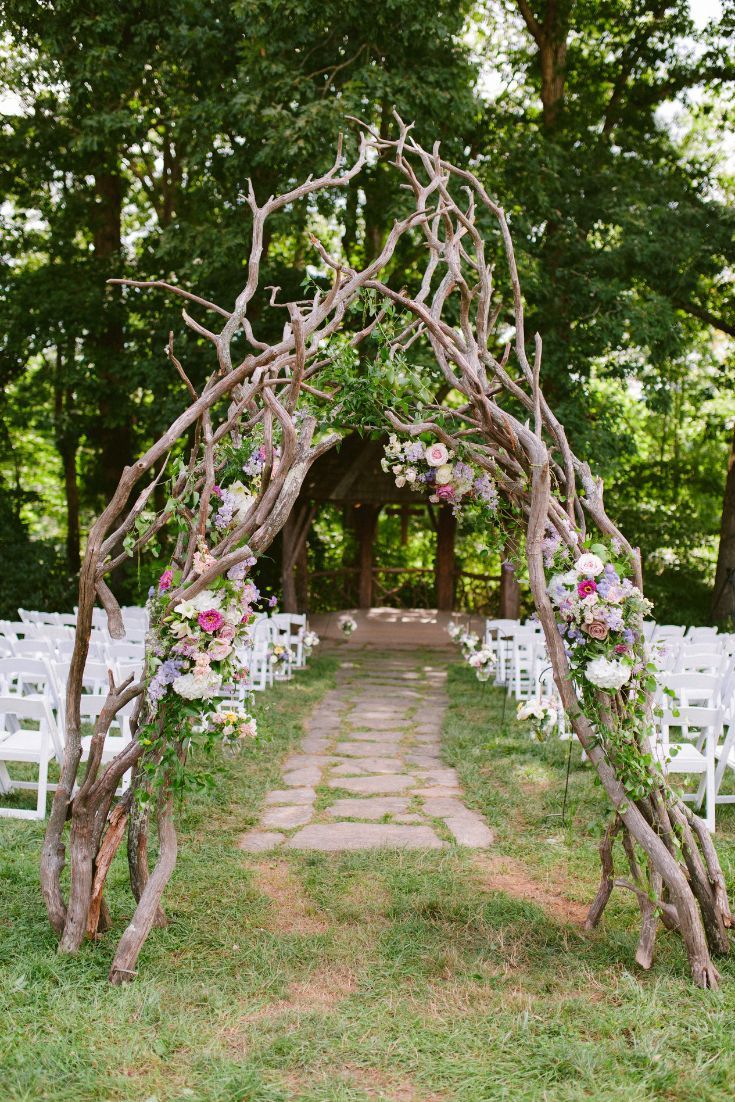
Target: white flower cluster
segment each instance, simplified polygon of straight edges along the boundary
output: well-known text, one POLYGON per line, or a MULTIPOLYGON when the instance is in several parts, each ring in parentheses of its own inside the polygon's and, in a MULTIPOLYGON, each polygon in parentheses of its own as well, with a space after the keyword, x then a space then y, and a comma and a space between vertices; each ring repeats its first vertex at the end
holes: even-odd
POLYGON ((469 654, 466 660, 469 666, 475 670, 478 681, 485 682, 492 676, 495 668, 495 661, 494 654, 491 647, 483 646, 469 654))
POLYGON ((554 700, 546 700, 537 699, 518 702, 517 715, 518 721, 530 722, 531 730, 530 737, 535 741, 541 742, 547 740, 554 732, 558 725, 560 708, 554 700))
POLYGON ((345 638, 349 638, 358 626, 356 621, 350 616, 344 616, 340 618, 339 624, 339 628, 345 638))
POLYGON ((616 691, 620 689, 630 680, 632 673, 632 667, 628 664, 618 660, 598 657, 586 664, 585 671, 585 676, 592 684, 599 688, 607 691, 611 690, 616 691))

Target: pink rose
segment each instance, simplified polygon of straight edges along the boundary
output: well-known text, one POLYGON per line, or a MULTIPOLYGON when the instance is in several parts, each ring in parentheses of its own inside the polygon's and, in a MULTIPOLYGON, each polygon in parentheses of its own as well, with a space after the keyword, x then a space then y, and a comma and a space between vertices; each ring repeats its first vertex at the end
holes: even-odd
POLYGON ((436 487, 435 496, 442 501, 450 501, 454 500, 454 487, 449 484, 444 484, 436 487))
POLYGON ((444 444, 436 443, 427 447, 425 451, 425 459, 429 466, 436 467, 440 467, 446 464, 448 457, 448 451, 444 444))
POLYGON ((221 629, 219 633, 219 638, 224 641, 231 642, 235 637, 236 633, 236 629, 234 625, 226 623, 221 629))
POLYGON ((622 655, 627 654, 629 649, 626 644, 617 644, 614 649, 616 654, 622 655))
POLYGON ((230 643, 220 638, 216 638, 209 644, 208 652, 211 659, 215 661, 221 661, 231 653, 232 649, 230 643))
POLYGON ((212 634, 218 631, 222 626, 224 622, 224 618, 218 610, 214 609, 209 609, 198 614, 198 623, 200 628, 207 633, 212 634))
POLYGON ((168 590, 171 586, 173 582, 173 571, 170 569, 166 569, 162 574, 159 580, 158 587, 159 593, 162 593, 168 590))
POLYGON ((603 641, 608 637, 609 629, 607 625, 601 621, 597 620, 593 620, 589 624, 583 625, 582 630, 592 638, 596 640, 603 641))

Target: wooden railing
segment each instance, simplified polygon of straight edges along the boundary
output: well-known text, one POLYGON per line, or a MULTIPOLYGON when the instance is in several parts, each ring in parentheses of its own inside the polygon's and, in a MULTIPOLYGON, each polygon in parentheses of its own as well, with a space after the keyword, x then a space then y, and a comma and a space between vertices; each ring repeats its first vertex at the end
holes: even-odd
MULTIPOLYGON (((433 568, 386 567, 377 566, 372 569, 373 593, 372 603, 374 607, 417 608, 436 608, 436 591, 435 572, 433 568)), ((341 567, 329 570, 312 571, 309 575, 309 611, 316 612, 358 607, 359 567, 341 567)), ((489 616, 497 610, 500 576, 458 571, 455 577, 455 606, 457 610, 489 616)))

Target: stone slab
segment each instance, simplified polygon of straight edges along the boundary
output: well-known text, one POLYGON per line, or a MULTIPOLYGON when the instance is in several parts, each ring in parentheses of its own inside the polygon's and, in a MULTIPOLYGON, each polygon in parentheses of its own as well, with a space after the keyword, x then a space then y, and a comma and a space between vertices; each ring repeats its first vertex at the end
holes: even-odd
POLYGON ((336 818, 379 819, 387 815, 405 814, 411 800, 404 797, 384 796, 386 797, 356 798, 352 799, 346 798, 336 800, 334 804, 326 809, 328 813, 336 818))
POLYGON ((444 818, 450 816, 460 816, 468 810, 459 798, 447 797, 432 797, 424 799, 424 809, 427 814, 435 818, 444 818))
POLYGON ((349 771, 351 768, 355 775, 362 773, 379 773, 392 774, 401 773, 405 767, 403 759, 396 757, 377 757, 357 757, 340 763, 338 767, 333 767, 332 772, 338 775, 350 775, 349 771))
POLYGON ((274 806, 265 811, 261 820, 261 825, 266 828, 291 829, 304 825, 309 822, 312 816, 313 810, 311 805, 305 806, 301 805, 297 806, 281 805, 283 806, 274 806))
POLYGON ((316 798, 316 793, 313 787, 305 787, 303 788, 293 788, 282 790, 274 790, 268 793, 265 797, 265 801, 266 805, 279 804, 299 804, 304 805, 313 803, 316 798))
POLYGON ((361 795, 377 795, 399 793, 413 788, 416 782, 413 777, 403 774, 388 774, 384 775, 377 775, 340 778, 336 780, 328 782, 330 787, 343 789, 361 795))
POLYGON ((312 767, 322 768, 330 763, 332 759, 330 755, 318 754, 306 754, 298 753, 292 755, 284 761, 283 768, 285 772, 289 772, 293 770, 312 767))
POLYGON ((456 786, 429 785, 425 787, 420 787, 415 790, 415 794, 424 797, 448 797, 461 796, 461 790, 456 786))
POLYGON ((314 766, 288 771, 284 773, 283 780, 286 785, 299 787, 316 785, 321 781, 322 770, 314 766))
POLYGON ((361 850, 388 847, 411 849, 437 849, 442 847, 442 842, 429 826, 417 825, 337 822, 330 824, 312 824, 298 831, 285 845, 290 849, 315 850, 328 852, 361 850))
POLYGON ((494 838, 493 832, 482 819, 480 815, 465 809, 462 815, 447 817, 443 820, 458 844, 473 848, 486 848, 493 844, 494 838))
POLYGON ((351 757, 371 758, 395 754, 396 744, 392 742, 385 743, 358 741, 345 741, 336 743, 333 754, 351 757))
POLYGON ((279 832, 260 831, 254 830, 244 835, 239 841, 238 846, 241 850, 252 853, 265 852, 273 849, 280 845, 283 841, 285 836, 279 832))

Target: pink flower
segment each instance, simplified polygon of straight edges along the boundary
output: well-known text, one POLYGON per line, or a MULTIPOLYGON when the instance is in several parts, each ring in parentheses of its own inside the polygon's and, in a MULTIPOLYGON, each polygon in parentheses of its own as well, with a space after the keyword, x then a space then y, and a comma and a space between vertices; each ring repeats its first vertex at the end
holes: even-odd
POLYGON ((235 638, 236 632, 235 626, 231 624, 225 624, 221 629, 219 633, 219 638, 226 642, 230 642, 235 638))
POLYGON ((231 653, 232 649, 230 643, 220 638, 216 638, 209 644, 208 652, 212 660, 221 661, 231 653))
POLYGON ((577 587, 577 591, 580 597, 587 597, 596 592, 597 586, 595 582, 589 578, 580 582, 577 587))
POLYGON ((425 451, 425 459, 428 465, 432 467, 440 467, 446 464, 449 454, 447 449, 443 443, 436 443, 427 447, 425 451))
POLYGON ((454 487, 450 484, 444 484, 436 487, 435 493, 437 498, 442 501, 450 501, 454 500, 454 487))
POLYGON ((614 649, 616 654, 621 654, 619 655, 627 654, 629 649, 627 645, 622 643, 616 645, 614 649))
POLYGON ((200 628, 207 633, 212 634, 219 630, 222 626, 224 622, 224 618, 218 610, 214 609, 209 609, 198 614, 198 623, 200 628))
POLYGON ((173 571, 170 569, 166 569, 162 574, 159 580, 158 587, 159 593, 167 591, 171 586, 173 582, 173 571))
POLYGON ((582 630, 592 638, 601 641, 605 640, 609 633, 609 629, 607 625, 601 621, 597 620, 593 620, 588 624, 583 625, 582 630))

